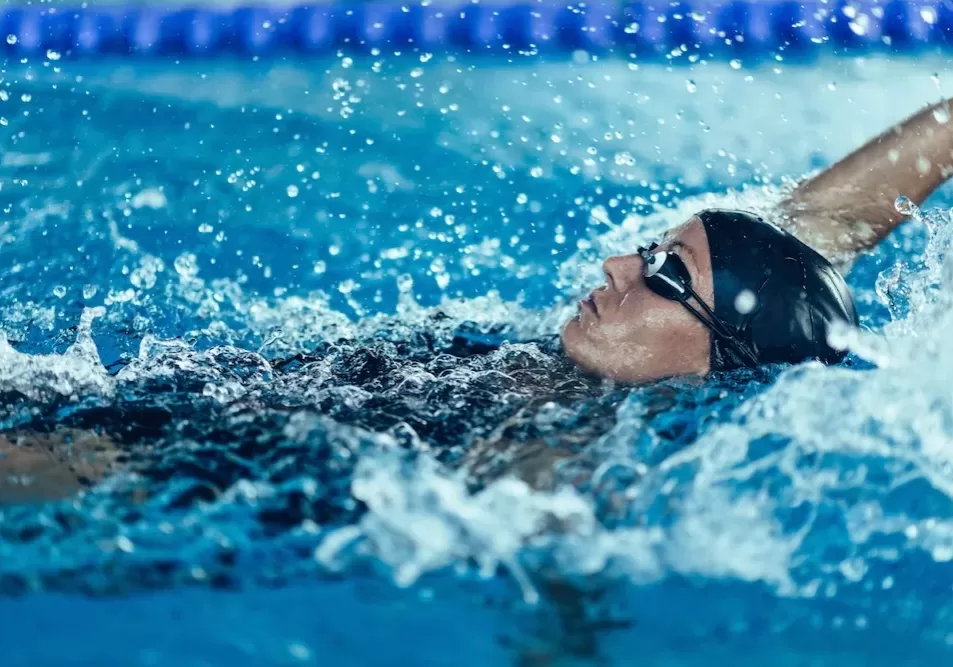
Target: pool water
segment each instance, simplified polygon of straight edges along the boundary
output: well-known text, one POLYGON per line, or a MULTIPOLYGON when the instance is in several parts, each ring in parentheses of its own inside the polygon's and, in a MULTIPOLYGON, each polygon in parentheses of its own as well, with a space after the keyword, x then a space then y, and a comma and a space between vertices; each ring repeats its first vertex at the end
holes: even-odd
MULTIPOLYGON (((563 665, 568 664, 926 665, 948 660, 953 633, 949 592, 953 546, 953 398, 948 387, 950 191, 945 189, 850 273, 866 330, 848 338, 853 355, 841 368, 802 365, 627 389, 583 377, 561 356, 555 335, 579 292, 600 282, 599 257, 631 248, 709 204, 767 208, 792 178, 826 165, 926 102, 950 93, 942 59, 651 65, 577 56, 569 62, 515 64, 441 56, 288 62, 47 62, 7 64, 0 101, 0 331, 0 423, 7 434, 48 433, 79 450, 81 434, 104 433, 114 473, 73 496, 0 508, 0 613, 6 665, 151 664, 563 665)), ((23 478, 26 495, 41 482, 23 478)))

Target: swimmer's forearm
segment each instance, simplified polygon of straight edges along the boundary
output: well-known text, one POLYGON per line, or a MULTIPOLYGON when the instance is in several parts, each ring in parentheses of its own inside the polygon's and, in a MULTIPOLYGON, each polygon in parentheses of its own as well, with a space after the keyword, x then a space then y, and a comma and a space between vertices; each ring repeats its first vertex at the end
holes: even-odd
POLYGON ((792 217, 827 219, 828 230, 805 219, 810 235, 822 237, 820 245, 829 244, 834 251, 852 251, 875 244, 890 232, 904 217, 895 210, 895 199, 903 194, 919 205, 953 174, 953 100, 948 99, 924 109, 876 137, 825 171, 797 187, 785 205, 792 217))

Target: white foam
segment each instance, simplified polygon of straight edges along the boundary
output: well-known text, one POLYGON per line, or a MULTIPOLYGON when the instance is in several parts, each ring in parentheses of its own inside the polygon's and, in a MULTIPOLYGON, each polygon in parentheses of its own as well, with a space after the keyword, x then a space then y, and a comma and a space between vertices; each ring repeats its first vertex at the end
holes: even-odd
POLYGON ((78 329, 76 341, 63 354, 33 355, 20 353, 9 344, 6 334, 0 331, 0 392, 16 392, 35 400, 47 400, 59 396, 75 399, 87 395, 110 395, 116 386, 101 363, 90 332, 93 319, 104 315, 104 308, 85 309, 78 329))

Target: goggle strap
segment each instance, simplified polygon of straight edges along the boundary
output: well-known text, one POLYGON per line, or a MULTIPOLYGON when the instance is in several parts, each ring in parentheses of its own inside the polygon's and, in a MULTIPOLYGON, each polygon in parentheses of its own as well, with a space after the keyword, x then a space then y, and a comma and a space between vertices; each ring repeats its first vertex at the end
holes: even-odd
POLYGON ((684 287, 691 297, 701 306, 712 322, 720 328, 723 335, 733 339, 735 338, 734 334, 721 321, 707 304, 689 285, 685 285, 684 287))
MULTIPOLYGON (((712 313, 712 320, 708 320, 685 299, 680 299, 681 304, 713 333, 726 342, 730 344, 755 368, 758 364, 757 360, 751 351, 740 341, 726 331, 724 325, 712 313)), ((710 313, 710 309, 694 293, 694 291, 688 288, 694 298, 710 313)))

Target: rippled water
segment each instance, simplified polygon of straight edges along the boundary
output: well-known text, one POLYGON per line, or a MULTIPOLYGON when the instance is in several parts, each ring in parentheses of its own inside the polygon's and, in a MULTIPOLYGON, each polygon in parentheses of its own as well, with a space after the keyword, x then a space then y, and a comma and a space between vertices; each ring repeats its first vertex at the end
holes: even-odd
POLYGON ((842 368, 807 365, 629 388, 584 378, 560 354, 555 334, 578 290, 599 281, 599 257, 626 249, 711 203, 767 208, 790 177, 829 162, 922 103, 946 90, 940 62, 837 61, 812 65, 632 67, 616 61, 517 66, 434 58, 424 62, 390 59, 303 64, 10 64, 1 97, 0 423, 9 442, 68 457, 79 494, 53 500, 62 487, 23 475, 4 488, 27 503, 0 507, 0 621, 19 630, 4 664, 325 664, 630 664, 636 654, 647 664, 930 664, 949 659, 953 401, 948 382, 949 223, 944 192, 850 274, 868 331, 844 335, 854 354, 842 368))

